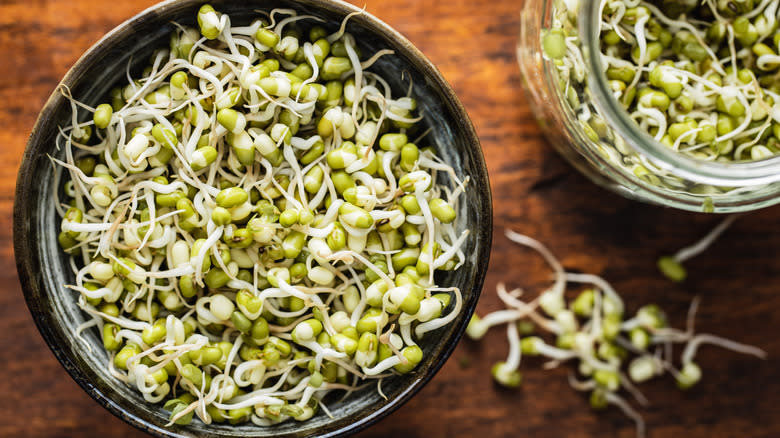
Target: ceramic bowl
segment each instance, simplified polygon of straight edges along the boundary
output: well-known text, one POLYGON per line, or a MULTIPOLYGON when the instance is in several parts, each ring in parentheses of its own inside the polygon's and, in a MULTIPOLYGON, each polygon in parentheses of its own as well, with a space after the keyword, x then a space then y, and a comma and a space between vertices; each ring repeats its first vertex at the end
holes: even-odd
MULTIPOLYGON (((471 177, 460 211, 459 227, 471 229, 471 235, 464 250, 468 260, 459 270, 437 279, 438 284, 458 286, 464 295, 464 306, 458 318, 448 326, 427 334, 421 344, 425 353, 423 362, 410 374, 385 379, 382 388, 388 399, 381 398, 373 385, 329 406, 333 419, 320 412, 306 422, 289 421, 272 427, 262 428, 249 424, 238 426, 214 424, 206 425, 195 419, 190 425, 165 427, 169 414, 159 405, 145 402, 137 391, 111 377, 106 368, 107 356, 95 328, 82 332, 83 341, 75 336, 76 328, 87 319, 76 303, 76 294, 62 286, 73 281, 73 274, 57 242, 60 219, 52 206, 54 192, 59 189, 49 157, 61 155, 54 147, 59 126, 67 125, 70 112, 69 102, 56 89, 43 108, 27 145, 18 177, 14 210, 14 246, 19 276, 29 309, 43 337, 57 358, 72 377, 90 396, 114 414, 140 429, 158 437, 281 437, 336 436, 358 431, 382 418, 408 400, 437 372, 451 353, 465 328, 475 307, 487 268, 491 243, 492 215, 491 197, 486 167, 476 133, 463 107, 438 70, 404 37, 370 14, 364 12, 349 19, 347 30, 354 35, 365 53, 390 48, 395 51, 395 56, 384 56, 370 69, 385 73, 396 93, 403 93, 409 83, 401 81, 401 71, 413 81, 415 95, 431 131, 427 138, 457 173, 471 177)), ((128 20, 107 34, 83 55, 62 80, 76 99, 89 104, 99 103, 112 87, 121 81, 128 63, 139 66, 156 47, 166 47, 173 22, 197 26, 194 19, 202 0, 178 0, 163 2, 128 20)), ((326 27, 336 30, 346 15, 359 10, 353 6, 339 1, 312 0, 236 1, 214 0, 210 3, 219 11, 229 14, 233 23, 248 22, 258 9, 289 8, 323 18, 326 27)))

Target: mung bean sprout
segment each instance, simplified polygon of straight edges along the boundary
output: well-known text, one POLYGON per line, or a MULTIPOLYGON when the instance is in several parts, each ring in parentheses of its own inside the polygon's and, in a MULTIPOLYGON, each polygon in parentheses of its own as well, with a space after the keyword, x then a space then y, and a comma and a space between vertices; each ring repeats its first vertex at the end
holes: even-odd
POLYGON ((400 96, 371 66, 390 50, 366 53, 347 28, 348 15, 335 33, 327 30, 318 18, 282 8, 260 13, 249 25, 239 25, 207 4, 197 14, 199 29, 176 25, 168 47, 156 50, 139 76, 128 66, 126 85, 112 89, 107 101, 94 108, 75 100, 65 87, 62 92, 72 104, 72 123, 60 130, 58 145, 63 157, 50 159, 65 173, 64 200, 55 204, 62 218, 59 243, 70 256, 75 278, 68 287, 78 293, 78 303, 101 333, 111 374, 169 412, 171 424, 188 424, 195 416, 205 423, 253 423, 264 427, 290 419, 307 420, 320 408, 329 415, 323 399, 334 390, 349 393, 367 385, 366 380, 411 372, 423 359, 423 335, 453 321, 464 302, 458 288, 437 286, 435 271, 458 269, 466 260, 462 248, 469 231, 456 227, 459 197, 468 182, 437 156, 434 147, 426 145, 423 116, 412 93, 400 96))
POLYGON ((562 281, 565 289, 570 284, 587 284, 575 298, 567 300, 562 291, 560 305, 544 307, 540 303, 550 289, 529 301, 521 301, 522 290, 508 290, 502 282, 497 285, 497 295, 506 308, 480 316, 474 314, 465 333, 474 340, 481 339, 491 327, 506 325, 509 350, 506 360, 497 362, 491 370, 494 380, 501 385, 513 388, 521 384, 520 364, 522 356, 539 356, 549 359, 544 368, 556 367, 565 362, 575 362, 575 370, 569 377, 569 383, 576 390, 590 393, 590 406, 595 409, 603 409, 612 404, 635 422, 637 437, 645 435, 645 425, 641 415, 621 393, 626 391, 641 407, 649 403, 635 385, 666 373, 671 373, 680 389, 689 389, 701 379, 702 371, 694 359, 699 345, 708 344, 764 359, 767 354, 761 349, 709 334, 694 332, 694 321, 700 300, 695 297, 690 306, 685 331, 670 327, 664 313, 656 304, 641 306, 633 317, 626 317, 621 298, 608 282, 597 275, 566 273, 561 264, 543 244, 530 237, 507 230, 506 235, 511 241, 532 249, 543 256, 553 270, 553 288, 562 281), (672 345, 684 346, 679 365, 674 364, 672 345))

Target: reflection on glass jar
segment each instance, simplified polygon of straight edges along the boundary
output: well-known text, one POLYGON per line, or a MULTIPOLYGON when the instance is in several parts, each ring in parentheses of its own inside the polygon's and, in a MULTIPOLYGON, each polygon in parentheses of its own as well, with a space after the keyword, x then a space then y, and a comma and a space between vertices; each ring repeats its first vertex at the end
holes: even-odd
POLYGON ((722 213, 753 210, 780 202, 780 84, 780 38, 777 29, 778 1, 755 2, 753 9, 729 11, 730 2, 723 2, 725 10, 716 9, 715 2, 683 2, 624 0, 603 1, 571 0, 526 0, 521 13, 521 26, 517 54, 526 90, 537 118, 552 144, 572 165, 595 182, 629 198, 686 210, 722 213), (712 11, 692 9, 710 7, 712 11), (712 22, 705 21, 711 12, 712 22))

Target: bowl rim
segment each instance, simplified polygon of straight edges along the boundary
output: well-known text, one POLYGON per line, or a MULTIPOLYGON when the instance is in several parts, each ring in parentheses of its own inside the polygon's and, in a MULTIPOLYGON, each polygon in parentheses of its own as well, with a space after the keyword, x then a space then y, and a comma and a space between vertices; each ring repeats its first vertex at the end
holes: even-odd
MULTIPOLYGON (((56 322, 29 290, 35 289, 45 293, 34 262, 39 255, 34 244, 25 235, 32 221, 32 213, 21 200, 29 199, 35 171, 31 164, 33 156, 41 151, 33 146, 40 143, 42 126, 55 115, 57 106, 63 97, 59 91, 60 87, 74 85, 82 72, 107 48, 119 44, 133 29, 133 24, 156 19, 171 7, 194 7, 203 4, 205 0, 166 0, 141 11, 110 30, 81 55, 54 89, 41 110, 27 142, 17 176, 14 201, 13 222, 13 242, 18 275, 27 306, 44 341, 71 378, 91 397, 115 416, 138 429, 160 438, 193 436, 187 430, 163 428, 123 407, 94 385, 66 350, 57 346, 59 336, 56 322)), ((314 5, 342 14, 359 13, 359 20, 402 49, 434 86, 442 90, 442 94, 463 134, 467 136, 474 160, 471 164, 476 171, 470 178, 480 193, 482 227, 474 232, 474 237, 480 243, 469 299, 465 300, 454 330, 442 340, 444 346, 439 356, 419 378, 411 380, 398 395, 355 421, 348 421, 335 428, 329 428, 320 436, 327 437, 356 433, 377 422, 406 403, 439 371, 454 350, 466 327, 470 315, 474 312, 487 272, 492 243, 492 196, 486 164, 476 131, 465 109, 452 88, 432 62, 403 35, 367 11, 340 0, 291 0, 299 3, 314 5)), ((341 422, 327 423, 333 425, 341 422)))

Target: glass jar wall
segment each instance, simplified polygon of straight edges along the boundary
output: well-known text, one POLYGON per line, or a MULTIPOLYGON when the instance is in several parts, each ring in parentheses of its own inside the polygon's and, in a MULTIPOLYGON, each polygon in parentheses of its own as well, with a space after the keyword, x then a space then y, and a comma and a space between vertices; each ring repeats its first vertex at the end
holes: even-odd
MULTIPOLYGON (((613 86, 605 75, 600 46, 600 29, 604 4, 600 1, 576 0, 526 0, 521 11, 521 26, 517 54, 526 90, 538 120, 553 146, 576 168, 596 183, 632 199, 693 211, 724 213, 753 210, 780 202, 780 156, 750 161, 723 161, 686 155, 656 140, 634 120, 615 97, 613 86), (547 37, 553 31, 564 38, 547 37)), ((639 5, 639 1, 624 0, 625 4, 639 5)))

